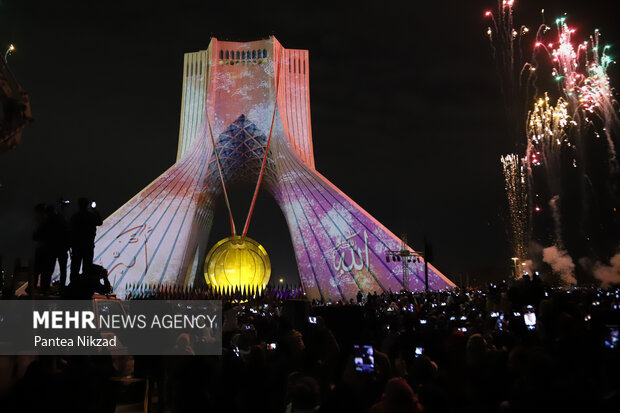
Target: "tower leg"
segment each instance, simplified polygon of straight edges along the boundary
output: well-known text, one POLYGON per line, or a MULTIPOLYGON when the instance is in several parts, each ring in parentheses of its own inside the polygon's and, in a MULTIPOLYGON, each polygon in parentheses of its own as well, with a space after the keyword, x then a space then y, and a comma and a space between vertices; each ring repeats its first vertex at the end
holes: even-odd
MULTIPOLYGON (((403 277, 403 266, 396 262, 385 262, 385 250, 398 250, 401 246, 400 239, 392 233, 324 177, 315 170, 308 167, 285 145, 277 145, 276 152, 278 178, 273 193, 286 218, 289 227, 301 278, 307 295, 311 298, 322 298, 328 301, 347 300, 354 298, 359 290, 365 292, 400 291, 406 286, 403 277)), ((425 290, 424 263, 408 262, 409 288, 413 291, 425 290)), ((429 264, 429 287, 435 290, 455 285, 429 264)))

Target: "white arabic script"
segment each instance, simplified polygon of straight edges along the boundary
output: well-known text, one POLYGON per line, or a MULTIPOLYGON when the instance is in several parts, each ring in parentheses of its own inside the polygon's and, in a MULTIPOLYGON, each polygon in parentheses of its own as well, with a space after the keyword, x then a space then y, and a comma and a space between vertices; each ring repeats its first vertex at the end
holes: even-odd
POLYGON ((346 238, 334 248, 333 266, 336 271, 341 275, 352 270, 360 271, 364 268, 364 264, 369 270, 369 259, 368 236, 366 230, 364 230, 364 251, 356 245, 356 243, 352 240, 359 235, 359 232, 352 235, 346 238), (348 260, 346 256, 350 253, 350 260, 348 260))

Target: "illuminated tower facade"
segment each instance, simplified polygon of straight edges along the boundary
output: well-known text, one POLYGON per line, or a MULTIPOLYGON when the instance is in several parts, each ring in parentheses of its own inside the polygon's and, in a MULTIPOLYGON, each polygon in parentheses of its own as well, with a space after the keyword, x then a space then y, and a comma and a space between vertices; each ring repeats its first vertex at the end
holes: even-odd
MULTIPOLYGON (((402 262, 386 262, 385 251, 401 248, 399 239, 318 172, 314 167, 310 114, 308 50, 284 49, 275 37, 263 40, 247 42, 226 42, 213 38, 207 50, 185 54, 182 105, 177 162, 108 218, 98 230, 95 251, 95 262, 108 269, 110 280, 121 298, 128 283, 162 283, 193 284, 197 277, 202 277, 208 239, 217 202, 222 199, 222 188, 215 152, 219 155, 223 178, 227 186, 242 182, 256 183, 270 134, 271 139, 261 188, 269 192, 278 203, 288 224, 303 288, 309 298, 333 300, 354 298, 359 290, 366 292, 403 289, 402 262)), ((424 263, 420 260, 409 265, 409 289, 424 290, 424 263)), ((444 276, 429 264, 429 288, 436 289, 455 286, 444 276)))

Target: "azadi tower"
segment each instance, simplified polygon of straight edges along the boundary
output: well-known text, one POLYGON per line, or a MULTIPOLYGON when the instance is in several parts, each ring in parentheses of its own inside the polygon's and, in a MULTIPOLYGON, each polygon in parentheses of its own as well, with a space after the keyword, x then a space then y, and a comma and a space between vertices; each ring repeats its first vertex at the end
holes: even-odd
MULTIPOLYGON (((275 198, 288 224, 303 288, 309 298, 333 300, 354 298, 358 291, 398 291, 404 287, 402 262, 386 261, 386 251, 401 249, 399 239, 316 170, 314 166, 309 93, 309 59, 307 50, 286 49, 273 37, 249 42, 231 42, 212 39, 208 49, 185 54, 181 116, 177 162, 110 216, 97 231, 94 262, 108 269, 110 279, 119 297, 123 297, 126 284, 142 283, 174 283, 187 286, 203 275, 207 244, 216 205, 223 200, 220 171, 226 186, 241 182, 257 183, 268 140, 271 136, 261 187, 275 198), (219 157, 219 169, 213 143, 219 157)), ((413 260, 409 265, 409 289, 424 290, 424 263, 413 260)), ((429 289, 439 289, 455 285, 429 264, 429 289)))

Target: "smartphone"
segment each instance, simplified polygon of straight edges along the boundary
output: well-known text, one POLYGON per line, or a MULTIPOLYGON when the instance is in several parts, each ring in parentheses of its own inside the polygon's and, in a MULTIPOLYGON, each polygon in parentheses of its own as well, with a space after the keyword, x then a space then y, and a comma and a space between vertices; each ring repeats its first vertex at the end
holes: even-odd
POLYGON ((267 345, 267 349, 270 351, 275 351, 277 347, 277 344, 275 343, 270 343, 267 345))
POLYGON ((92 209, 96 208, 96 202, 94 201, 92 202, 91 203, 91 208, 94 208, 92 209))
POLYGON ((361 373, 373 373, 375 369, 374 362, 374 354, 373 347, 369 345, 354 345, 353 350, 353 357, 354 361, 355 371, 361 373))
POLYGON ((491 312, 490 316, 493 318, 495 318, 499 317, 499 312, 491 312))
POLYGON ((606 335, 604 339, 604 344, 606 348, 614 349, 618 347, 619 337, 619 330, 617 325, 606 325, 605 327, 606 331, 606 335))
POLYGON ((313 317, 312 316, 308 317, 308 319, 309 323, 314 324, 318 323, 317 322, 316 317, 313 317))
POLYGON ((529 312, 524 314, 523 315, 524 321, 526 326, 528 330, 534 330, 536 327, 536 316, 535 312, 529 312))
POLYGON ((415 347, 415 356, 416 358, 422 356, 423 352, 423 347, 415 347))
POLYGON ((450 319, 450 321, 455 321, 456 317, 455 316, 451 316, 450 319))
POLYGON ((420 319, 419 321, 421 325, 425 325, 427 324, 427 320, 425 319, 420 319))

